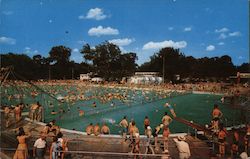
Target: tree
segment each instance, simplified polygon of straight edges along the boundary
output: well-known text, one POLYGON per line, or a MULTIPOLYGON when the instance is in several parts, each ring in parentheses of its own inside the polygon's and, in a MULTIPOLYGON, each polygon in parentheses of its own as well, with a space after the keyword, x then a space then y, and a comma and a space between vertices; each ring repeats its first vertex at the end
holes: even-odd
POLYGON ((71 49, 67 47, 61 45, 59 46, 52 47, 52 48, 49 53, 49 55, 53 62, 56 62, 58 64, 65 64, 69 62, 69 59, 71 55, 71 49))
POLYGON ((89 44, 84 45, 81 51, 80 51, 83 55, 83 56, 86 60, 91 62, 95 73, 109 81, 119 80, 124 76, 130 75, 133 74, 136 68, 136 63, 134 62, 138 59, 135 53, 130 53, 122 54, 121 51, 117 45, 110 43, 106 41, 106 42, 103 43, 98 45, 93 48, 91 48, 89 44))

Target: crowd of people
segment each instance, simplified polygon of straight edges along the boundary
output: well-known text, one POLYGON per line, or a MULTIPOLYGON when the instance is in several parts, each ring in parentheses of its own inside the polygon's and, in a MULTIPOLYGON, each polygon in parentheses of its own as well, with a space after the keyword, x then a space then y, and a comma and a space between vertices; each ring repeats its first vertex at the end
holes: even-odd
MULTIPOLYGON (((144 134, 147 138, 146 145, 146 153, 151 153, 153 154, 160 149, 162 144, 162 150, 165 154, 169 154, 169 139, 170 131, 169 126, 173 120, 177 117, 172 105, 169 103, 165 103, 165 106, 169 111, 171 113, 165 112, 160 123, 153 129, 150 124, 150 119, 146 115, 144 121, 144 132, 140 133, 134 120, 128 121, 125 115, 119 124, 122 130, 122 135, 125 142, 129 141, 129 145, 131 149, 131 153, 137 154, 141 153, 140 142, 140 135, 144 134), (159 134, 162 134, 162 140, 159 140, 159 134)), ((240 136, 237 129, 233 129, 232 142, 230 143, 227 142, 229 134, 222 122, 223 114, 216 103, 212 112, 212 119, 210 125, 206 128, 212 131, 215 139, 213 143, 218 144, 218 156, 224 157, 226 153, 226 149, 230 144, 230 150, 232 158, 236 158, 243 152, 249 152, 250 138, 250 124, 247 124, 246 128, 246 132, 244 135, 244 150, 240 150, 240 136)), ((67 140, 63 139, 62 133, 60 131, 60 127, 55 124, 55 119, 45 126, 41 133, 40 137, 34 144, 34 151, 33 155, 39 157, 44 156, 45 150, 47 146, 46 141, 48 134, 52 132, 53 136, 53 141, 50 147, 50 159, 63 158, 64 153, 59 152, 67 150, 67 140)), ((63 100, 69 100, 73 101, 82 100, 99 99, 103 104, 112 101, 113 99, 117 99, 125 101, 133 98, 137 91, 133 91, 131 96, 131 90, 119 90, 112 92, 109 91, 100 93, 96 89, 92 94, 87 96, 81 91, 80 87, 76 87, 77 94, 69 87, 62 84, 66 89, 67 95, 63 97, 63 100)), ((221 87, 216 87, 221 84, 215 83, 210 83, 206 84, 203 83, 194 85, 190 84, 174 85, 164 85, 163 89, 192 90, 216 92, 221 92, 221 87)), ((17 139, 19 143, 14 158, 27 158, 27 146, 24 141, 31 136, 29 133, 25 133, 23 128, 19 128, 17 139)), ((11 113, 13 113, 16 122, 20 121, 22 112, 25 106, 22 102, 14 107, 5 106, 3 110, 5 115, 6 127, 9 127, 11 113)), ((110 129, 104 122, 101 126, 99 123, 94 124, 90 123, 86 128, 87 135, 99 136, 101 134, 105 135, 110 134, 110 129)), ((189 158, 191 154, 189 146, 184 136, 178 136, 174 141, 179 151, 179 158, 189 158)), ((37 103, 31 104, 29 108, 30 109, 29 114, 30 119, 34 121, 42 121, 44 112, 43 107, 38 101, 37 103)), ((146 90, 141 92, 145 100, 151 100, 146 90)), ((156 95, 160 98, 165 98, 168 94, 156 91, 156 95)), ((58 94, 62 94, 55 89, 51 89, 49 93, 58 94)), ((84 111, 79 109, 79 116, 84 116, 84 111)), ((30 94, 35 97, 39 94, 34 91, 30 94)), ((110 106, 116 106, 113 101, 110 106)), ((93 103, 93 107, 97 107, 96 103, 93 103)), ((159 86, 153 86, 157 90, 159 86)), ((86 92, 90 91, 90 88, 86 90, 86 92)), ((117 84, 109 85, 110 86, 114 86, 117 84)), ((134 87, 132 85, 128 87, 134 87)))
POLYGON ((33 157, 37 159, 44 159, 46 154, 47 149, 48 150, 50 159, 64 159, 65 153, 68 149, 67 145, 68 141, 66 138, 63 138, 63 133, 61 132, 53 133, 53 135, 49 135, 49 133, 41 132, 39 138, 35 140, 34 144, 33 145, 33 150, 32 154, 28 154, 29 148, 28 150, 29 146, 27 144, 27 139, 31 137, 32 136, 28 131, 27 133, 25 132, 23 127, 19 127, 17 137, 18 142, 18 146, 14 155, 13 159, 27 159, 33 157), (46 140, 47 137, 51 137, 52 138, 52 142, 49 146, 46 140))

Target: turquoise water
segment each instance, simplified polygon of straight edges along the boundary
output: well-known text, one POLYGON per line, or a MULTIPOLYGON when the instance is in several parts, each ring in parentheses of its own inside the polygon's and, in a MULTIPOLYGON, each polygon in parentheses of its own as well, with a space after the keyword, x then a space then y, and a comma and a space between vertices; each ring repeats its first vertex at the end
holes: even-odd
MULTIPOLYGON (((131 90, 123 89, 116 89, 97 87, 88 87, 79 89, 78 87, 72 86, 43 86, 43 89, 50 91, 56 97, 64 97, 68 95, 76 96, 82 93, 87 99, 83 100, 79 99, 69 100, 64 100, 64 103, 60 102, 45 94, 40 92, 35 98, 30 95, 30 92, 35 91, 39 92, 39 91, 29 87, 18 87, 19 90, 12 88, 14 87, 3 88, 1 99, 4 104, 10 105, 10 104, 14 105, 21 101, 28 105, 37 101, 38 101, 45 107, 45 123, 55 119, 58 125, 64 128, 71 129, 75 129, 81 131, 85 131, 86 126, 90 123, 96 124, 97 123, 102 124, 104 121, 109 126, 112 134, 120 134, 120 129, 118 125, 123 116, 126 115, 128 120, 134 119, 138 128, 139 128, 141 134, 144 133, 143 121, 145 116, 148 116, 151 122, 151 127, 153 128, 160 124, 165 111, 166 111, 170 114, 169 109, 163 106, 165 102, 169 102, 174 108, 177 116, 203 125, 209 123, 211 118, 211 113, 214 103, 218 103, 224 115, 224 122, 228 125, 237 124, 240 120, 240 111, 232 110, 225 104, 220 103, 221 96, 215 95, 198 94, 184 93, 186 94, 174 92, 167 93, 152 91, 131 90), (103 101, 100 99, 105 99, 109 93, 122 96, 122 99, 114 99, 103 101), (56 115, 51 115, 50 112, 54 109, 57 113, 60 109, 64 110, 64 113, 60 113, 56 115), (85 112, 85 116, 79 116, 79 110, 83 110, 85 112), (21 91, 22 98, 15 98, 16 94, 20 94, 21 91), (12 94, 14 96, 10 101, 7 97, 12 94), (97 107, 92 106, 93 102, 96 102, 97 107), (115 104, 111 107, 111 102, 115 104), (50 102, 54 106, 50 107, 50 102)), ((187 132, 188 128, 186 125, 173 121, 170 125, 170 130, 172 133, 183 132, 187 132)))

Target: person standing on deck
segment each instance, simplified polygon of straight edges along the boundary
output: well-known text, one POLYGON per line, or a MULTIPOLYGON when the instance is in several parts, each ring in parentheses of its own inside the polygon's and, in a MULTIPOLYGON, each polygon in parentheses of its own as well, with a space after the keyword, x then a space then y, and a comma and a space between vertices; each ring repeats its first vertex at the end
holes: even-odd
POLYGON ((172 119, 168 114, 166 111, 165 114, 162 119, 162 122, 164 126, 167 126, 171 123, 172 119))
POLYGON ((146 134, 147 127, 150 126, 150 121, 148 117, 149 116, 145 116, 144 123, 144 128, 145 132, 144 130, 145 134, 146 134))
POLYGON ((179 159, 186 159, 190 158, 191 155, 189 145, 185 140, 187 139, 183 136, 178 136, 177 140, 176 138, 173 139, 176 144, 177 148, 179 152, 179 159))
POLYGON ((222 123, 219 128, 218 137, 219 149, 219 153, 220 157, 224 157, 225 153, 225 145, 227 133, 225 129, 224 130, 222 123))
POLYGON ((31 136, 30 134, 26 135, 22 126, 21 128, 20 126, 19 131, 17 138, 18 142, 19 143, 15 153, 13 159, 28 159, 28 147, 26 143, 26 139, 30 137, 31 136))
POLYGON ((34 157, 38 159, 44 159, 44 156, 46 152, 46 136, 45 134, 41 134, 40 138, 35 141, 33 148, 33 157, 34 157))
POLYGON ((217 118, 220 119, 223 115, 223 114, 220 110, 217 104, 214 104, 214 108, 212 112, 212 117, 213 119, 217 118))
POLYGON ((163 130, 163 134, 162 134, 164 142, 164 152, 168 152, 168 138, 170 134, 170 131, 168 126, 164 126, 163 130))
POLYGON ((124 117, 120 122, 119 124, 122 128, 122 133, 123 137, 125 140, 126 142, 127 139, 128 125, 127 117, 125 115, 124 117))

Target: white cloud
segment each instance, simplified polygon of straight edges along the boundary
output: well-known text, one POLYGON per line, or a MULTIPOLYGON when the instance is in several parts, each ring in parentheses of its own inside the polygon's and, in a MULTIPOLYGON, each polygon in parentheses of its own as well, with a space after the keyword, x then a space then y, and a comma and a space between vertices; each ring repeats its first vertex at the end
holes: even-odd
POLYGON ((34 50, 27 46, 27 47, 24 48, 24 53, 30 55, 34 55, 39 54, 39 51, 38 50, 34 50))
POLYGON ((23 49, 27 50, 31 50, 31 48, 30 47, 26 47, 23 49))
POLYGON ((211 51, 215 50, 215 46, 211 45, 210 45, 206 47, 206 51, 211 51))
POLYGON ((166 47, 181 48, 185 48, 187 46, 187 42, 185 41, 181 41, 175 42, 171 40, 167 40, 165 41, 159 42, 155 42, 151 41, 145 44, 144 45, 142 49, 144 50, 153 49, 158 49, 166 47))
POLYGON ((81 15, 77 18, 82 19, 89 19, 102 20, 108 17, 107 16, 107 15, 104 14, 102 9, 98 8, 91 8, 88 12, 86 16, 81 15))
POLYGON ((71 51, 75 52, 79 52, 79 49, 75 48, 71 51))
POLYGON ((130 44, 136 40, 133 39, 126 38, 122 39, 115 39, 109 40, 109 42, 115 44, 119 46, 126 46, 130 44))
POLYGON ((185 29, 184 27, 184 32, 188 32, 192 30, 192 28, 190 27, 186 27, 185 29))
POLYGON ((229 31, 229 29, 225 27, 224 27, 220 29, 216 29, 215 32, 218 33, 224 33, 229 31))
POLYGON ((242 56, 238 56, 239 61, 240 60, 244 59, 244 57, 242 56))
POLYGON ((11 15, 15 12, 11 11, 2 11, 3 14, 9 16, 7 15, 11 15))
POLYGON ((15 45, 16 44, 16 40, 12 38, 8 37, 0 37, 0 44, 1 44, 15 45))
POLYGON ((168 27, 168 30, 171 31, 175 28, 172 27, 168 27))
POLYGON ((218 45, 224 45, 226 43, 222 42, 219 42, 218 45))
POLYGON ((219 37, 219 39, 225 39, 229 36, 225 35, 227 34, 221 33, 219 37))
POLYGON ((77 43, 80 44, 84 44, 87 43, 83 40, 78 40, 77 43))
POLYGON ((242 36, 240 35, 242 34, 238 31, 234 32, 227 34, 232 37, 242 36))
POLYGON ((105 28, 101 26, 97 26, 99 27, 94 27, 90 29, 89 28, 88 35, 93 36, 109 35, 118 35, 119 33, 120 32, 116 29, 110 28, 112 27, 107 27, 105 28))

